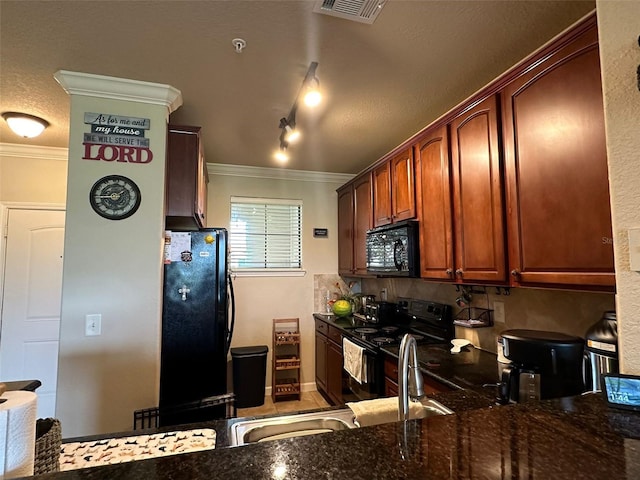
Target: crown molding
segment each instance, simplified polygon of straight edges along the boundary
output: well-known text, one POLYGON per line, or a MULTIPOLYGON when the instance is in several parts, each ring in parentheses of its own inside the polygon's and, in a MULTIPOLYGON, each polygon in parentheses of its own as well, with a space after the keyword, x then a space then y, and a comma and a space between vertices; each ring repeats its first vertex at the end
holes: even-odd
POLYGON ((59 70, 54 74, 54 78, 69 95, 78 95, 151 104, 166 106, 170 114, 182 105, 183 101, 181 91, 169 85, 113 77, 63 70, 59 70))
POLYGON ((240 177, 265 178, 292 181, 301 181, 344 184, 356 176, 352 174, 347 174, 286 169, 236 165, 213 163, 207 163, 207 170, 209 175, 236 176, 240 177))
POLYGON ((7 157, 14 157, 34 159, 41 159, 61 161, 68 161, 68 148, 27 145, 23 144, 0 143, 0 156, 7 157))
MULTIPOLYGON (((274 179, 292 181, 307 181, 311 182, 344 184, 353 179, 356 175, 336 173, 261 167, 211 163, 207 163, 207 170, 209 175, 231 176, 274 179)), ((68 148, 37 146, 20 144, 0 143, 0 156, 64 161, 68 161, 68 148)))

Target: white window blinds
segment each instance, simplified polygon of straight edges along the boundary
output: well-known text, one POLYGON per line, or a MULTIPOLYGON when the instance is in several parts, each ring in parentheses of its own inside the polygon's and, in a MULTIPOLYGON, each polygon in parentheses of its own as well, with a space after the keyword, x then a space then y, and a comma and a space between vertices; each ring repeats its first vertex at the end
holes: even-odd
POLYGON ((287 200, 231 197, 230 243, 230 266, 234 269, 301 269, 301 228, 302 200, 287 200))

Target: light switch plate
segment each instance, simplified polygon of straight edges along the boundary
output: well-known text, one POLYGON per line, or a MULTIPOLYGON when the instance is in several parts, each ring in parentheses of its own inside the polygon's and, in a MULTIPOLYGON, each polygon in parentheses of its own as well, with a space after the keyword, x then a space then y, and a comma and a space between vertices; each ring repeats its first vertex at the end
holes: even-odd
POLYGON ((85 318, 85 336, 96 336, 101 335, 101 314, 88 314, 85 318))

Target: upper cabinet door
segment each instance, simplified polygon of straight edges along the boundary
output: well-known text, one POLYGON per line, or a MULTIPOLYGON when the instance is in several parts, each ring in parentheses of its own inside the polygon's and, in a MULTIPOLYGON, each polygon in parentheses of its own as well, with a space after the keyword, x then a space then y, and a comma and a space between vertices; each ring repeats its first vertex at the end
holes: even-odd
POLYGON ((367 261, 366 242, 366 231, 370 229, 372 225, 372 200, 371 177, 368 173, 357 179, 353 182, 354 209, 353 232, 353 252, 354 272, 359 275, 367 275, 366 265, 367 261))
POLYGON ((414 162, 411 148, 409 148, 390 160, 391 170, 392 186, 391 190, 392 218, 392 222, 416 218, 415 197, 414 162))
POLYGON ((373 217, 374 227, 390 224, 392 222, 391 183, 391 164, 387 161, 373 170, 372 174, 373 184, 373 217))
POLYGON ((340 274, 353 274, 353 232, 354 210, 354 203, 353 188, 352 184, 349 184, 338 191, 338 270, 340 274))
POLYGON ((418 199, 418 213, 420 233, 420 247, 421 277, 426 278, 446 280, 453 280, 454 264, 454 250, 452 230, 452 209, 450 179, 450 162, 447 127, 443 126, 429 131, 421 138, 416 146, 416 172, 418 199))
POLYGON ((374 169, 372 174, 373 182, 373 226, 376 227, 407 219, 415 218, 416 214, 415 203, 415 190, 414 167, 412 149, 409 148, 374 169))
POLYGON ((168 125, 166 164, 166 229, 179 229, 194 230, 206 226, 207 187, 208 177, 200 135, 201 127, 168 125))
POLYGON ((455 280, 465 282, 484 282, 506 283, 506 255, 502 187, 501 162, 498 139, 497 97, 491 96, 455 118, 451 123, 451 141, 456 259, 455 280))
POLYGON ((503 92, 503 121, 506 162, 509 251, 512 285, 548 285, 611 286, 615 284, 605 133, 597 35, 595 24, 508 85, 503 92))

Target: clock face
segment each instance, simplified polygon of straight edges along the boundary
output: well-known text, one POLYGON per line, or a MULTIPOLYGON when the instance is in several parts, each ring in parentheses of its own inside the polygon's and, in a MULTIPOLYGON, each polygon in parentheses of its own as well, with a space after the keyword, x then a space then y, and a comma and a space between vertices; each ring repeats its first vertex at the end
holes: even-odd
POLYGON ((127 218, 135 213, 139 207, 141 202, 141 194, 137 185, 131 180, 125 177, 117 175, 110 175, 102 178, 97 181, 90 190, 89 201, 95 212, 105 218, 113 220, 118 220, 127 218))

